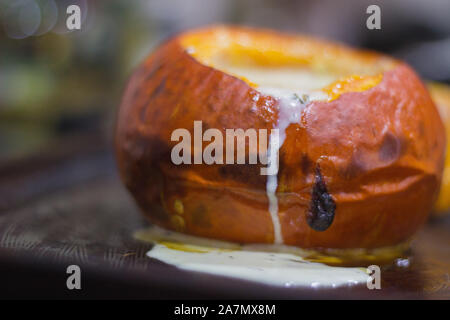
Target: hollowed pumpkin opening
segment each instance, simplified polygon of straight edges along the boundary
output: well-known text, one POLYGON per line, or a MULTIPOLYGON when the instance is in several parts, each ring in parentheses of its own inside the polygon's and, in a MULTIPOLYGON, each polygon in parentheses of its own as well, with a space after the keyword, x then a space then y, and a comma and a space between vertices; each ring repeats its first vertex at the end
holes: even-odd
POLYGON ((214 68, 241 79, 254 88, 272 88, 295 93, 320 92, 325 93, 322 99, 330 101, 335 99, 345 92, 359 92, 367 90, 378 84, 382 79, 383 72, 390 69, 395 64, 395 60, 370 52, 357 51, 334 44, 327 43, 306 37, 292 36, 270 32, 253 31, 245 32, 239 29, 217 27, 212 29, 196 31, 185 34, 181 40, 181 44, 187 52, 201 63, 214 68))

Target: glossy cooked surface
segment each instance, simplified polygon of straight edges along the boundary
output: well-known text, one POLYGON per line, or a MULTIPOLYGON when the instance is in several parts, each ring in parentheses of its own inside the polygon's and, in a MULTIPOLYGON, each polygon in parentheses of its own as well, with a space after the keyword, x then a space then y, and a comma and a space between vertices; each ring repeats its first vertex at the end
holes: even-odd
MULTIPOLYGON (((351 77, 360 69, 344 69, 353 60, 358 67, 369 61, 378 66, 374 75, 381 74, 379 82, 367 87, 351 86, 329 101, 315 101, 306 106, 299 123, 288 126, 286 140, 281 148, 277 195, 279 203, 279 214, 285 243, 302 247, 349 248, 389 246, 407 240, 424 223, 435 199, 442 175, 445 138, 443 126, 438 113, 425 87, 409 66, 372 53, 360 53, 342 49, 333 59, 333 51, 327 50, 325 67, 332 61, 340 74, 351 77), (335 216, 330 227, 324 231, 313 230, 307 223, 307 214, 310 209, 316 170, 319 166, 327 190, 336 204, 335 216)), ((177 143, 170 140, 171 134, 176 128, 185 128, 192 132, 194 120, 203 120, 203 131, 207 128, 243 128, 272 129, 276 124, 278 113, 276 100, 257 91, 258 86, 202 63, 190 53, 181 34, 167 42, 146 59, 130 79, 120 108, 116 133, 116 152, 122 179, 148 218, 160 226, 196 235, 239 242, 273 242, 273 229, 265 190, 267 177, 260 175, 260 165, 174 165, 170 158, 171 148, 177 143)), ((308 43, 309 39, 238 28, 250 38, 267 37, 274 43, 308 43)), ((205 45, 214 47, 215 43, 208 37, 205 45)), ((314 42, 311 50, 318 50, 322 44, 314 42)), ((270 60, 273 53, 269 50, 269 55, 261 55, 270 60)), ((233 39, 235 28, 227 35, 233 39)), ((207 31, 199 31, 200 38, 207 31)))

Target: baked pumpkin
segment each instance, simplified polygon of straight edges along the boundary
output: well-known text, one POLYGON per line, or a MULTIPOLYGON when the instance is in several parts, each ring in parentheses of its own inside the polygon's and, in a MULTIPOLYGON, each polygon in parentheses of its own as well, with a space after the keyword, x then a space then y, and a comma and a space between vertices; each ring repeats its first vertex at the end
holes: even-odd
POLYGON ((394 245, 409 239, 426 220, 438 193, 444 163, 445 131, 437 110, 425 86, 409 65, 380 54, 348 48, 344 46, 306 37, 249 28, 218 26, 183 33, 165 42, 138 67, 131 77, 125 91, 118 115, 115 142, 118 166, 124 183, 151 222, 163 227, 194 235, 243 243, 281 243, 306 248, 376 248, 394 245), (260 174, 263 164, 173 164, 170 153, 178 142, 171 139, 175 129, 184 128, 193 134, 194 121, 202 121, 203 130, 216 128, 225 134, 226 129, 267 129, 280 128, 284 100, 273 93, 282 91, 301 98, 302 105, 297 120, 291 121, 280 130, 285 137, 279 150, 279 164, 275 182, 276 218, 281 237, 277 242, 271 197, 268 188, 270 176, 260 174))

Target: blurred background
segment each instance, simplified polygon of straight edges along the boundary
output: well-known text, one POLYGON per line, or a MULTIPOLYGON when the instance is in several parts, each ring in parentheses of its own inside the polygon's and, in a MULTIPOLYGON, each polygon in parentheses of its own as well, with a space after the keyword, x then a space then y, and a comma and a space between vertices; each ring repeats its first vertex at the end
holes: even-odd
POLYGON ((291 32, 311 34, 356 46, 369 48, 385 52, 408 61, 424 78, 448 83, 450 79, 450 0, 406 0, 386 1, 364 0, 307 0, 303 1, 273 0, 112 0, 105 1, 72 0, 0 0, 0 164, 53 149, 69 137, 84 135, 105 137, 107 142, 112 133, 115 113, 127 78, 135 66, 164 39, 184 29, 215 23, 228 23, 271 28, 291 32), (81 30, 69 31, 66 26, 66 8, 71 4, 78 4, 81 10, 81 30), (381 30, 367 30, 366 25, 366 7, 375 3, 381 7, 381 30))

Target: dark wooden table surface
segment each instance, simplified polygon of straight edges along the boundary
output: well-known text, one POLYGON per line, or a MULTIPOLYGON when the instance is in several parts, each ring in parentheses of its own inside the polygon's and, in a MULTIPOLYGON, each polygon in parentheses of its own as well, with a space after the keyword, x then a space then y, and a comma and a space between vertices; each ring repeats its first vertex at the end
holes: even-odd
POLYGON ((399 298, 450 299, 450 217, 431 221, 418 235, 413 244, 409 268, 393 265, 382 267, 382 289, 369 291, 365 286, 333 289, 281 288, 239 280, 179 270, 144 256, 152 245, 133 240, 132 232, 148 226, 117 177, 112 154, 106 143, 82 140, 64 144, 43 155, 0 165, 0 297, 5 298, 230 298, 273 298, 277 299, 326 298, 399 298), (66 286, 66 267, 72 264, 80 265, 82 272, 81 290, 68 290, 66 286))

